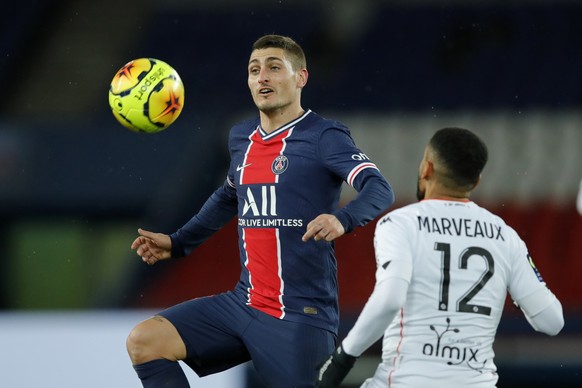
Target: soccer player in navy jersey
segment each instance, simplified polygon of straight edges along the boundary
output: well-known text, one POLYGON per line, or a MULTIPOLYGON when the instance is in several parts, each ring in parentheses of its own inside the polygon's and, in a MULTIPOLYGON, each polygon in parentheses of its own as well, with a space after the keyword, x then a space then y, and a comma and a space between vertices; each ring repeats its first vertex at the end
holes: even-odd
POLYGON ((339 317, 337 279, 333 240, 370 221, 385 211, 394 201, 391 187, 375 165, 354 143, 347 127, 339 122, 326 119, 301 107, 301 93, 308 80, 305 56, 300 46, 288 37, 267 34, 254 43, 248 64, 248 85, 259 112, 259 117, 234 125, 229 136, 230 167, 224 184, 214 192, 196 215, 179 230, 169 235, 139 229, 132 247, 145 263, 153 264, 160 260, 185 256, 235 216, 238 220, 241 277, 235 289, 221 294, 190 300, 169 308, 138 324, 127 338, 127 350, 144 387, 189 387, 187 380, 177 361, 182 360, 200 376, 216 373, 251 360, 260 377, 271 387, 313 387, 318 366, 335 349, 339 317), (357 197, 342 208, 337 207, 344 180, 358 191, 357 197))

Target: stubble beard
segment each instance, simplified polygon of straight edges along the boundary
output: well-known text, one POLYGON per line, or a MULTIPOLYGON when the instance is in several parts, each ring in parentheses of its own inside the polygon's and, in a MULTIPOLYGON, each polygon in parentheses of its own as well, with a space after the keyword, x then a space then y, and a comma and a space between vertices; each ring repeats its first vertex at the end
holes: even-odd
POLYGON ((261 112, 267 115, 270 115, 277 112, 281 112, 285 110, 285 108, 289 107, 291 104, 287 103, 287 104, 273 101, 275 102, 268 102, 264 104, 256 104, 256 105, 260 112, 261 112))
POLYGON ((420 176, 417 181, 417 183, 416 196, 418 201, 422 201, 425 197, 425 191, 422 191, 420 188, 420 176))

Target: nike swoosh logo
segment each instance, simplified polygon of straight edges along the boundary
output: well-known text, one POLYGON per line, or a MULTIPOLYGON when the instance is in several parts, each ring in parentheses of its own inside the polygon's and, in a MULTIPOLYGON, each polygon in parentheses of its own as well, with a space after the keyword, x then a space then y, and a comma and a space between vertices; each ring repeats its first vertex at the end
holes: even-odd
POLYGON ((238 165, 236 168, 236 170, 237 172, 242 170, 247 167, 251 165, 253 163, 248 163, 250 164, 241 165, 243 166, 238 165))

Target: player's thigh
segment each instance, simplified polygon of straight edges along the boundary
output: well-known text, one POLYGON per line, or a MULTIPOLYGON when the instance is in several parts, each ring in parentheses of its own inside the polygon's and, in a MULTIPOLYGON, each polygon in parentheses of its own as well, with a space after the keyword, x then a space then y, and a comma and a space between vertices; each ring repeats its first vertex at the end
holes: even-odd
POLYGON ((335 350, 336 338, 332 332, 309 325, 280 320, 264 314, 260 313, 256 322, 251 325, 244 338, 259 376, 270 386, 279 388, 292 387, 313 387, 319 365, 335 350))
POLYGON ((250 357, 245 345, 241 339, 241 334, 250 322, 252 315, 248 313, 249 308, 242 303, 231 293, 217 295, 190 300, 164 310, 159 314, 167 319, 175 326, 185 345, 187 354, 184 362, 192 368, 198 375, 202 376, 219 372, 248 361, 250 357))

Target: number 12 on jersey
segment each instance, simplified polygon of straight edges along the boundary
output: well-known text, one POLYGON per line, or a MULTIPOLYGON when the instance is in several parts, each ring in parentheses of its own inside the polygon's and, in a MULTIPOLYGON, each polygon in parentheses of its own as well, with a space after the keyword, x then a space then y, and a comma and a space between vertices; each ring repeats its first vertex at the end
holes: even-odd
MULTIPOLYGON (((479 278, 458 300, 456 304, 456 311, 461 312, 481 314, 489 316, 491 313, 491 307, 473 304, 469 303, 474 296, 480 291, 494 274, 494 261, 490 252, 480 247, 473 246, 462 251, 458 259, 458 268, 464 270, 468 269, 469 261, 471 258, 484 260, 486 267, 479 278)), ((448 311, 449 305, 449 289, 451 281, 451 249, 450 244, 446 243, 436 242, 434 250, 441 252, 441 278, 438 309, 442 311, 448 311)))

